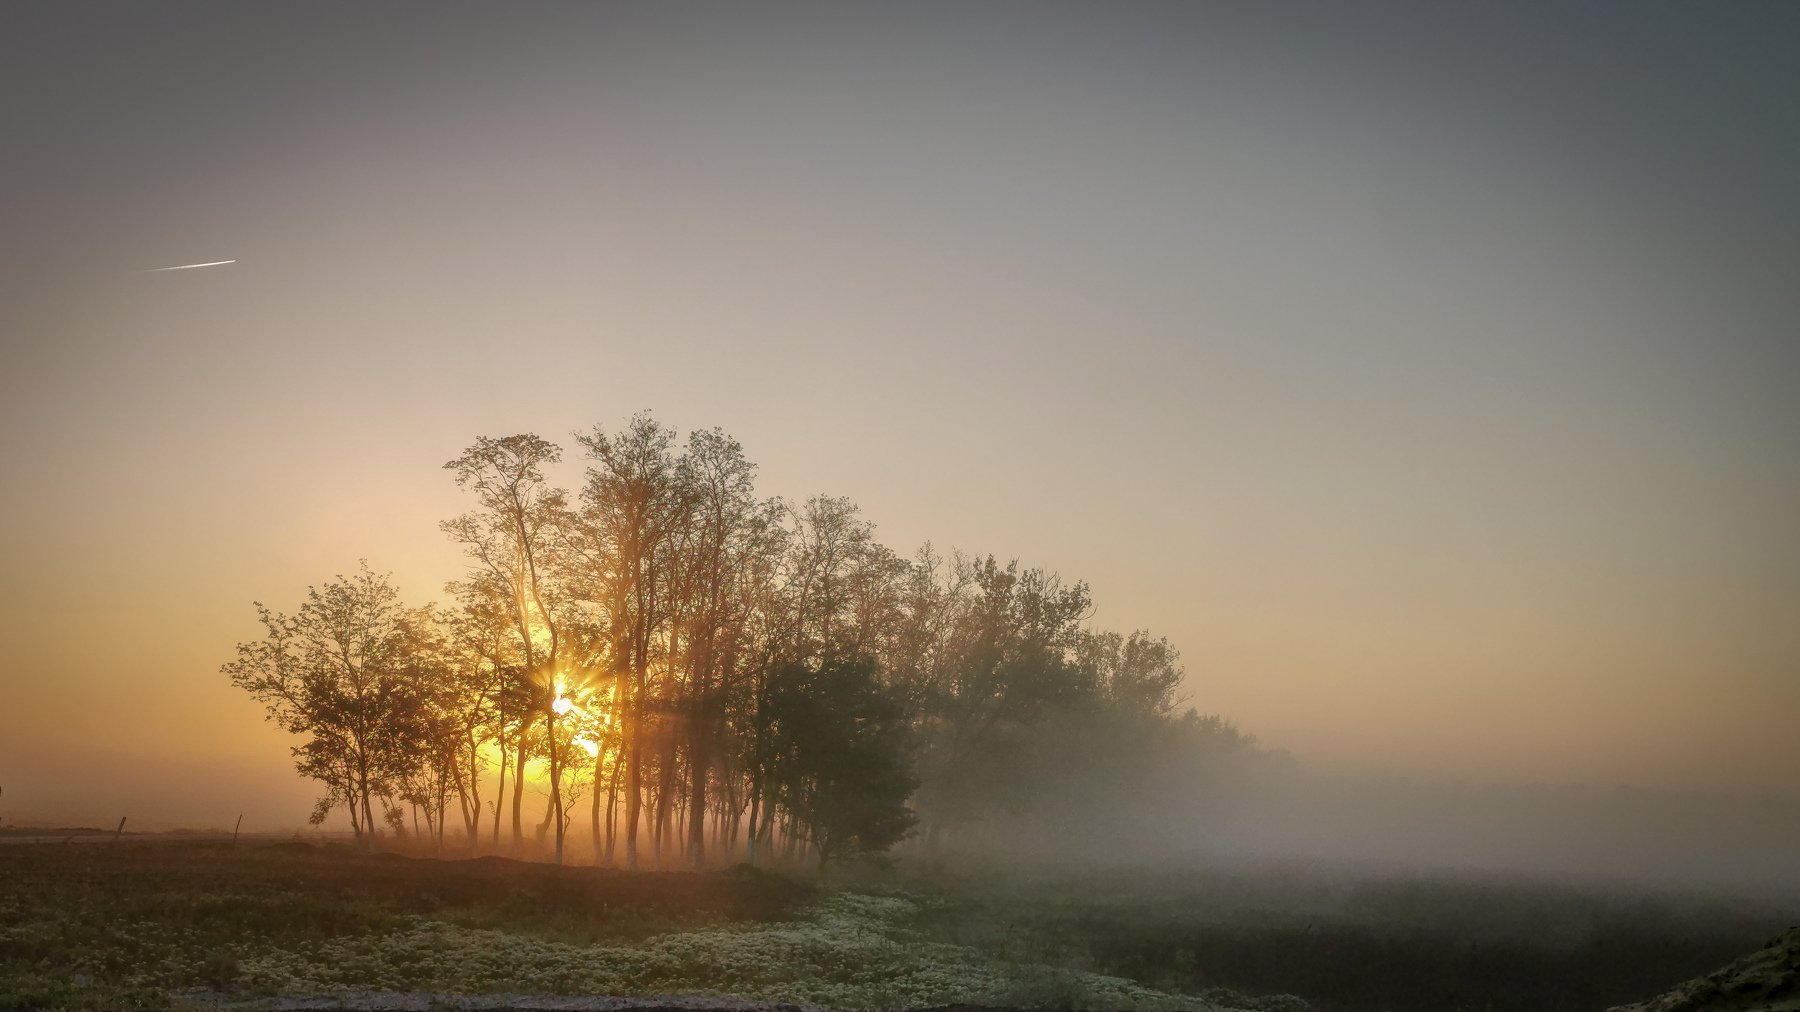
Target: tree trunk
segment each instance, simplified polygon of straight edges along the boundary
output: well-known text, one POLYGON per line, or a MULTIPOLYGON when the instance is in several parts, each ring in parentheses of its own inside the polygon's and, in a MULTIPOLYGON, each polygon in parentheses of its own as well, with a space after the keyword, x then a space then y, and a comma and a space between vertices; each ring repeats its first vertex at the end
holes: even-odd
POLYGON ((460 803, 463 809, 467 841, 471 857, 477 852, 481 815, 481 796, 479 780, 480 773, 478 743, 472 728, 467 734, 469 764, 466 772, 468 785, 464 784, 464 770, 457 764, 457 784, 460 803))
POLYGON ((707 776, 709 760, 705 728, 698 726, 704 708, 695 706, 696 728, 690 745, 689 766, 688 826, 689 838, 689 860, 692 867, 699 868, 705 863, 705 809, 707 776))
POLYGON ((555 817, 555 864, 563 865, 564 853, 565 821, 561 803, 560 779, 561 775, 561 750, 558 746, 556 731, 556 715, 553 709, 546 717, 546 725, 549 741, 549 748, 551 771, 551 787, 550 804, 555 817))
POLYGON ((553 820, 557 813, 557 807, 553 800, 548 800, 544 814, 534 831, 533 838, 538 854, 542 854, 543 844, 551 829, 553 820))
POLYGON ((498 735, 500 756, 499 771, 499 779, 493 804, 494 810, 492 834, 490 846, 492 850, 497 851, 501 824, 501 814, 504 804, 509 755, 503 730, 498 735))
POLYGON ((590 788, 591 798, 590 828, 593 859, 596 866, 600 865, 602 856, 602 845, 600 810, 601 787, 601 769, 604 756, 603 751, 595 756, 594 771, 590 788))
POLYGON ((613 766, 608 783, 607 798, 608 796, 605 830, 605 864, 610 867, 614 865, 615 855, 616 819, 619 783, 623 764, 623 755, 618 752, 615 747, 613 766))
POLYGON ((373 848, 375 833, 375 824, 372 814, 366 759, 359 751, 358 764, 359 783, 358 787, 360 794, 364 824, 369 829, 363 842, 365 849, 373 848))
POLYGON ((363 841, 363 830, 358 805, 353 786, 349 791, 350 797, 346 807, 352 824, 353 836, 357 846, 361 848, 363 841))
POLYGON ((512 807, 512 848, 515 856, 521 852, 523 839, 522 822, 522 810, 525 766, 527 761, 526 738, 526 727, 522 722, 519 736, 515 748, 515 762, 512 807))
POLYGON ((634 696, 629 709, 630 719, 627 726, 627 734, 630 740, 628 748, 629 769, 627 779, 626 821, 625 834, 626 865, 629 870, 638 870, 637 838, 639 819, 642 802, 642 753, 640 704, 634 687, 634 696))
POLYGON ((658 869, 666 869, 668 865, 665 843, 669 828, 675 778, 675 736, 671 727, 667 733, 659 770, 654 829, 654 855, 658 869))
POLYGON ((751 795, 749 809, 749 831, 746 843, 746 862, 753 866, 757 864, 759 854, 758 825, 761 812, 761 793, 760 786, 753 783, 751 789, 751 795))

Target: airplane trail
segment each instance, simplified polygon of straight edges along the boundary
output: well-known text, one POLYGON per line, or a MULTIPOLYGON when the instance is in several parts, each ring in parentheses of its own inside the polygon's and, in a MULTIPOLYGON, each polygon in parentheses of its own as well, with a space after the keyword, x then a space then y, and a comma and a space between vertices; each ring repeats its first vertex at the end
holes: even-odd
POLYGON ((142 272, 153 272, 181 270, 229 264, 237 262, 235 259, 230 260, 191 264, 148 269, 142 272))

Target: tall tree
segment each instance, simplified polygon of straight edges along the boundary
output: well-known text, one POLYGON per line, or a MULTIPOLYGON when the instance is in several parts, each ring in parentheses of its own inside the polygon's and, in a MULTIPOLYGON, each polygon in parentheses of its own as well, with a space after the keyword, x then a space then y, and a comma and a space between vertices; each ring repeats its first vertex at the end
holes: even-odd
MULTIPOLYGON (((443 465, 454 472, 458 486, 476 493, 478 508, 441 525, 470 558, 472 581, 490 581, 508 603, 531 693, 528 712, 542 719, 549 742, 557 739, 554 702, 560 649, 556 594, 551 582, 557 561, 555 555, 567 509, 565 492, 550 486, 542 468, 561 459, 561 449, 532 433, 497 438, 481 437, 459 457, 443 465)), ((521 809, 528 735, 518 734, 515 757, 512 823, 515 852, 523 840, 521 809)), ((560 808, 560 757, 554 748, 549 749, 551 804, 560 808)), ((564 841, 560 820, 555 841, 555 861, 563 861, 564 841)))
POLYGON ((921 806, 928 818, 927 835, 984 817, 1020 801, 1032 772, 1020 764, 1020 738, 1055 709, 1076 703, 1086 692, 1083 673, 1071 658, 1091 606, 1086 584, 1065 587, 1056 575, 1039 569, 1020 569, 1016 561, 1002 566, 991 556, 978 560, 958 560, 959 582, 968 592, 948 630, 942 673, 919 715, 923 732, 921 806))
POLYGON ((691 495, 685 588, 689 601, 685 636, 688 697, 686 701, 688 833, 686 846, 689 862, 698 868, 705 861, 705 823, 709 777, 716 756, 722 754, 724 700, 733 673, 744 653, 745 605, 735 573, 747 551, 753 551, 758 503, 754 494, 754 466, 745 459, 741 445, 718 429, 691 432, 683 459, 684 481, 691 495))
MULTIPOLYGON (((481 748, 491 741, 498 747, 500 781, 496 792, 503 795, 506 773, 509 715, 522 709, 524 670, 507 602, 492 580, 450 586, 460 597, 460 607, 448 622, 454 675, 459 758, 456 784, 470 852, 478 849, 482 811, 482 780, 488 766, 481 748)), ((497 843, 499 827, 498 803, 495 804, 494 838, 497 843)))
POLYGON ((353 831, 360 846, 370 846, 375 832, 374 801, 392 794, 413 766, 422 731, 416 681, 407 670, 417 639, 417 624, 429 619, 408 615, 389 579, 371 572, 365 562, 356 575, 311 588, 297 615, 290 616, 255 605, 266 632, 262 640, 239 644, 237 659, 222 667, 233 683, 267 705, 269 719, 306 740, 293 748, 299 772, 326 785, 326 794, 315 810, 315 822, 340 803, 349 807, 353 831))
POLYGON ((917 783, 909 767, 908 717, 898 698, 878 681, 876 666, 868 659, 835 658, 818 665, 795 662, 783 666, 773 677, 768 708, 777 742, 770 772, 777 795, 816 855, 821 869, 833 858, 885 850, 907 835, 917 818, 906 804, 917 783))
POLYGON ((617 701, 625 756, 625 843, 627 867, 638 868, 639 821, 644 807, 646 721, 656 712, 651 673, 667 659, 666 632, 673 609, 671 589, 672 543, 685 524, 692 499, 673 448, 676 433, 644 413, 631 418, 620 432, 610 434, 597 424, 590 433, 577 437, 590 460, 571 546, 582 559, 591 590, 603 603, 611 646, 609 657, 620 690, 617 701))

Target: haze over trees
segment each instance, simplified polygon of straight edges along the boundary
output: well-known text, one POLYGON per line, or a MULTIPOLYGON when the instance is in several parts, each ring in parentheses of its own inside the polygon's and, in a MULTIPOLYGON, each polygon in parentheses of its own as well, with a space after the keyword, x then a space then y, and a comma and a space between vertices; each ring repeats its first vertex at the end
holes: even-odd
POLYGON ((479 439, 446 467, 471 498, 469 511, 441 524, 468 559, 464 576, 446 587, 448 603, 409 608, 386 578, 367 568, 312 589, 293 616, 256 605, 266 636, 241 646, 223 672, 268 707, 270 719, 297 736, 296 769, 322 786, 314 823, 343 808, 361 845, 385 831, 447 847, 541 854, 561 863, 583 807, 592 862, 631 867, 835 859, 882 852, 915 833, 926 848, 998 832, 1054 832, 1077 821, 1127 819, 1114 784, 1155 785, 1198 776, 1210 761, 1249 743, 1226 722, 1178 707, 1179 654, 1165 638, 1092 629, 1088 586, 989 556, 941 555, 928 544, 906 559, 879 542, 853 502, 821 495, 798 502, 759 497, 742 446, 717 428, 680 434, 643 413, 613 431, 598 426, 576 438, 586 469, 573 495, 551 481, 564 450, 533 434, 479 439))

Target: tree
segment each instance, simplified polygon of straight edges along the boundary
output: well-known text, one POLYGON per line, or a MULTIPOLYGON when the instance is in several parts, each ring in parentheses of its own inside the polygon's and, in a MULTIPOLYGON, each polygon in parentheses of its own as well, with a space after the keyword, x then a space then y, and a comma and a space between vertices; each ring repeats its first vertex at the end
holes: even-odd
POLYGON ((1086 678, 1109 706, 1146 719, 1170 718, 1177 703, 1176 693, 1184 676, 1178 652, 1165 637, 1152 637, 1148 631, 1138 630, 1125 637, 1115 632, 1088 632, 1078 639, 1074 658, 1086 678))
POLYGON ((374 800, 390 797, 412 768, 423 733, 416 684, 407 671, 421 623, 429 623, 429 615, 407 613, 387 578, 372 573, 365 562, 356 575, 310 589, 301 610, 292 617, 255 604, 266 633, 264 639, 239 645, 237 659, 221 667, 234 683, 268 706, 268 718, 306 740, 293 748, 298 771, 326 786, 326 793, 314 809, 315 824, 340 804, 347 805, 357 843, 367 848, 375 834, 374 800))
POLYGON ((874 537, 874 526, 861 518, 859 507, 844 497, 815 496, 789 511, 794 532, 787 581, 793 612, 794 656, 816 660, 839 653, 870 653, 874 643, 862 642, 877 630, 859 625, 857 620, 882 613, 869 598, 883 590, 904 567, 874 537))
POLYGON ((1055 574, 1036 569, 1021 570, 1016 561, 1002 566, 992 556, 976 561, 958 559, 956 586, 963 591, 953 619, 944 624, 943 654, 919 715, 923 737, 921 807, 929 821, 928 834, 1019 807, 1038 778, 1021 760, 1026 740, 1047 716, 1083 703, 1093 690, 1071 658, 1092 603, 1085 583, 1066 588, 1055 574))
POLYGON ((609 662, 619 690, 617 698, 625 757, 626 816, 625 837, 627 867, 638 868, 638 829, 644 800, 645 724, 653 709, 651 670, 666 660, 669 646, 665 638, 674 603, 670 585, 676 562, 673 545, 686 520, 692 498, 672 448, 676 434, 644 413, 632 417, 621 432, 609 435, 601 426, 578 438, 591 462, 581 494, 581 507, 571 530, 570 551, 582 560, 586 587, 601 603, 608 624, 609 662))
POLYGON ((899 700, 879 683, 876 666, 868 659, 832 659, 817 665, 791 662, 774 674, 769 697, 769 715, 777 746, 769 760, 776 797, 792 816, 817 855, 821 869, 830 860, 856 854, 883 852, 906 836, 917 819, 906 804, 918 782, 908 766, 908 717, 899 700))
POLYGON ((345 805, 358 838, 368 842, 381 815, 402 833, 409 804, 414 831, 442 845, 453 796, 472 850, 477 848, 487 796, 496 848, 510 785, 514 852, 522 851, 528 762, 541 759, 550 771, 538 845, 554 830, 559 863, 577 799, 588 793, 595 862, 612 862, 624 807, 625 864, 636 869, 646 835, 660 867, 733 852, 741 830, 750 862, 811 852, 821 861, 889 847, 922 820, 928 845, 944 832, 992 836, 1052 829, 1064 840, 1071 818, 1102 828, 1141 817, 1109 783, 1170 783, 1249 748, 1236 733, 1175 710, 1183 669, 1167 639, 1090 629, 1087 586, 992 557, 940 556, 927 545, 909 562, 881 544, 855 504, 844 498, 758 499, 743 447, 717 428, 679 435, 645 414, 577 436, 589 465, 575 510, 546 473, 562 459, 558 447, 532 434, 478 439, 447 465, 476 508, 441 525, 469 558, 466 576, 446 587, 458 602, 447 618, 402 607, 388 583, 368 572, 313 590, 295 617, 258 608, 267 634, 225 669, 303 741, 294 748, 297 766, 324 787, 317 818, 345 805))
MULTIPOLYGON (((458 740, 457 792, 471 854, 478 848, 482 802, 482 779, 488 765, 480 749, 489 741, 495 742, 499 755, 499 781, 496 798, 504 794, 507 770, 510 715, 524 712, 527 697, 525 675, 508 603, 493 580, 481 580, 448 588, 461 596, 460 609, 448 620, 453 680, 458 684, 451 694, 458 740)), ((499 842, 499 800, 494 804, 493 841, 499 842)))
MULTIPOLYGON (((455 472, 457 485, 475 492, 480 508, 442 524, 443 530, 464 547, 473 565, 471 580, 490 584, 508 603, 531 693, 527 714, 541 716, 550 741, 555 741, 557 714, 552 706, 561 645, 551 577, 556 569, 555 551, 566 516, 566 493, 549 485, 542 468, 561 459, 561 449, 530 433, 497 438, 483 437, 444 467, 455 472)), ((512 825, 515 851, 522 843, 521 811, 527 736, 520 734, 516 750, 512 825)), ((550 750, 552 806, 560 808, 560 761, 555 749, 550 750)), ((560 820, 554 845, 557 863, 563 859, 564 839, 560 820)))
POLYGON ((737 665, 727 669, 728 680, 720 687, 727 713, 727 735, 732 743, 725 754, 736 760, 736 772, 743 782, 741 795, 734 795, 729 839, 736 837, 738 813, 747 810, 746 859, 754 866, 772 827, 775 804, 769 775, 775 748, 769 705, 774 672, 789 657, 796 638, 792 600, 783 579, 793 545, 793 533, 784 523, 789 511, 780 500, 766 500, 748 518, 733 578, 733 595, 743 603, 737 665))
POLYGON ((397 671, 412 705, 407 724, 412 733, 400 739, 409 747, 396 785, 398 798, 413 807, 415 822, 421 809, 426 818, 425 832, 436 849, 442 849, 446 815, 450 798, 461 791, 460 773, 464 760, 464 725, 470 705, 479 710, 479 697, 474 682, 464 680, 473 673, 459 665, 444 626, 430 606, 405 613, 400 621, 397 671))
POLYGON ((744 458, 741 445, 718 429, 691 432, 682 461, 683 478, 691 497, 682 587, 688 599, 683 643, 687 693, 684 709, 687 729, 688 861, 697 868, 703 863, 709 774, 716 756, 722 754, 724 708, 735 672, 746 654, 746 601, 734 573, 756 549, 758 506, 753 487, 754 466, 744 458))

